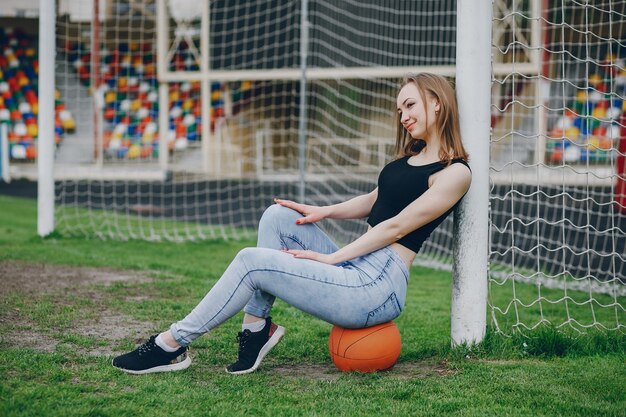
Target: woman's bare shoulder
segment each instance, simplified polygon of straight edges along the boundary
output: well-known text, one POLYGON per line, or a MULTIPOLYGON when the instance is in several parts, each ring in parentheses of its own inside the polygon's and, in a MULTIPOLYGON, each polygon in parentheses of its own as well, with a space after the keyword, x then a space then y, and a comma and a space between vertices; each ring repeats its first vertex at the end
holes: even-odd
POLYGON ((464 188, 468 189, 471 182, 472 174, 470 168, 463 163, 453 163, 430 177, 430 188, 436 183, 455 183, 464 188))

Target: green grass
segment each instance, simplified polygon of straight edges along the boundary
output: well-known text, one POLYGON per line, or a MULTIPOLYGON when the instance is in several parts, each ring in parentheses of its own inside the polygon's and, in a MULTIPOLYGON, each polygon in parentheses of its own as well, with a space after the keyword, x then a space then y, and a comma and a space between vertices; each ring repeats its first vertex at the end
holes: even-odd
MULTIPOLYGON (((105 346, 117 353, 132 348, 136 341, 129 337, 112 343, 102 334, 86 335, 76 330, 85 323, 96 322, 105 308, 160 330, 187 313, 214 283, 239 249, 254 244, 250 241, 208 241, 185 243, 104 240, 60 237, 41 239, 36 236, 36 202, 0 196, 0 261, 138 271, 154 279, 150 282, 118 282, 111 285, 93 285, 88 292, 32 293, 16 290, 0 299, 0 416, 174 416, 213 415, 330 416, 334 415, 517 416, 626 416, 624 385, 626 378, 626 339, 622 333, 593 331, 584 335, 543 326, 537 331, 505 337, 490 331, 479 347, 450 349, 450 273, 413 267, 406 308, 396 321, 403 338, 403 351, 396 369, 376 374, 340 374, 334 369, 326 348, 330 326, 278 301, 271 315, 288 329, 287 336, 256 373, 235 378, 221 371, 236 355, 235 335, 239 326, 240 315, 192 344, 193 366, 184 372, 136 377, 123 374, 110 366, 110 357, 90 354, 105 346), (50 352, 16 347, 6 336, 11 334, 19 336, 34 330, 56 344, 50 352)), ((515 284, 517 298, 523 301, 536 299, 536 287, 515 284)), ((512 299, 510 290, 492 293, 492 303, 504 306, 512 299)), ((519 309, 523 321, 531 323, 542 315, 533 309, 519 309)), ((543 308, 543 315, 560 321, 563 308, 543 308)), ((596 319, 615 323, 614 315, 601 313, 596 319)), ((561 297, 562 293, 542 290, 544 297, 561 297)))

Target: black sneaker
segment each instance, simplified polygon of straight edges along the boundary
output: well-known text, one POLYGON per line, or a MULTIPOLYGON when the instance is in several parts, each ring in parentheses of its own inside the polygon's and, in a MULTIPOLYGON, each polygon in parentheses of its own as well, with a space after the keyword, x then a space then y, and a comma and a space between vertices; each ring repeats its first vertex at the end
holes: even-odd
POLYGON ((227 372, 233 374, 245 374, 250 373, 256 370, 264 358, 274 346, 276 346, 285 334, 285 329, 271 322, 271 318, 267 317, 265 328, 258 332, 252 332, 247 329, 242 332, 239 332, 237 337, 239 344, 238 361, 226 367, 227 372))
POLYGON ((167 352, 154 343, 157 335, 153 335, 143 344, 133 351, 114 358, 112 362, 113 366, 125 372, 132 374, 144 374, 158 372, 164 372, 182 370, 190 366, 191 362, 187 347, 182 347, 174 352, 167 352))

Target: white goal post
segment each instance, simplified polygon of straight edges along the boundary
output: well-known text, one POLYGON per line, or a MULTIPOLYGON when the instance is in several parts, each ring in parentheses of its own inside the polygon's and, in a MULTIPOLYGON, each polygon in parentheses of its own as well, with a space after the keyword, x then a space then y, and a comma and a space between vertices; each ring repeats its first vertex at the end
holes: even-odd
POLYGON ((39 114, 38 121, 40 134, 38 144, 38 218, 37 227, 39 236, 47 236, 55 230, 54 212, 54 110, 55 84, 54 80, 55 68, 55 35, 55 22, 56 14, 54 1, 40 0, 39 39, 39 55, 40 59, 39 84, 39 114))
POLYGON ((451 310, 451 336, 453 345, 478 343, 483 340, 486 330, 489 214, 488 208, 489 192, 489 157, 490 113, 492 6, 489 2, 475 2, 471 0, 459 0, 457 4, 456 79, 456 89, 459 108, 461 133, 463 138, 464 145, 471 156, 472 184, 454 217, 452 305, 451 310))

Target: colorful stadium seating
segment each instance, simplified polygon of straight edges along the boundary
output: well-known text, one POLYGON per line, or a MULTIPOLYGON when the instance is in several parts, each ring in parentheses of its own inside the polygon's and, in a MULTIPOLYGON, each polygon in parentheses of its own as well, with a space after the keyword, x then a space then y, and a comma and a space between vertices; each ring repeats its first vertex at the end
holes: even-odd
POLYGON ((550 130, 546 148, 546 162, 551 164, 572 163, 606 163, 618 147, 622 131, 619 122, 626 110, 626 100, 621 99, 626 95, 626 73, 624 60, 614 56, 607 56, 602 66, 604 70, 602 74, 597 73, 589 76, 585 85, 579 86, 575 101, 571 103, 565 114, 556 121, 550 130))
MULTIPOLYGON (((99 89, 104 99, 103 119, 104 123, 104 148, 106 157, 121 159, 129 159, 157 157, 159 136, 158 127, 158 88, 156 74, 156 58, 153 47, 150 43, 119 43, 111 50, 103 46, 99 54, 101 83, 99 89)), ((199 82, 182 82, 169 84, 169 130, 167 137, 170 151, 186 149, 190 143, 201 141, 201 95, 199 82)), ((65 52, 68 60, 76 71, 82 83, 87 87, 91 81, 91 54, 86 47, 77 43, 70 43, 65 46, 65 52)), ((214 129, 216 119, 224 115, 224 84, 213 83, 211 89, 211 129, 214 129)), ((172 70, 198 70, 198 64, 182 42, 172 60, 172 70)), ((250 91, 250 82, 244 82, 236 86, 233 96, 236 100, 250 91)))
MULTIPOLYGON (((37 149, 36 143, 38 136, 37 116, 38 112, 38 70, 37 47, 36 40, 21 29, 6 28, 0 28, 0 123, 7 124, 10 156, 12 160, 32 160, 36 159, 37 149)), ((71 114, 65 107, 61 99, 60 93, 56 90, 55 97, 55 142, 59 144, 65 133, 72 133, 75 129, 75 122, 71 114)))

